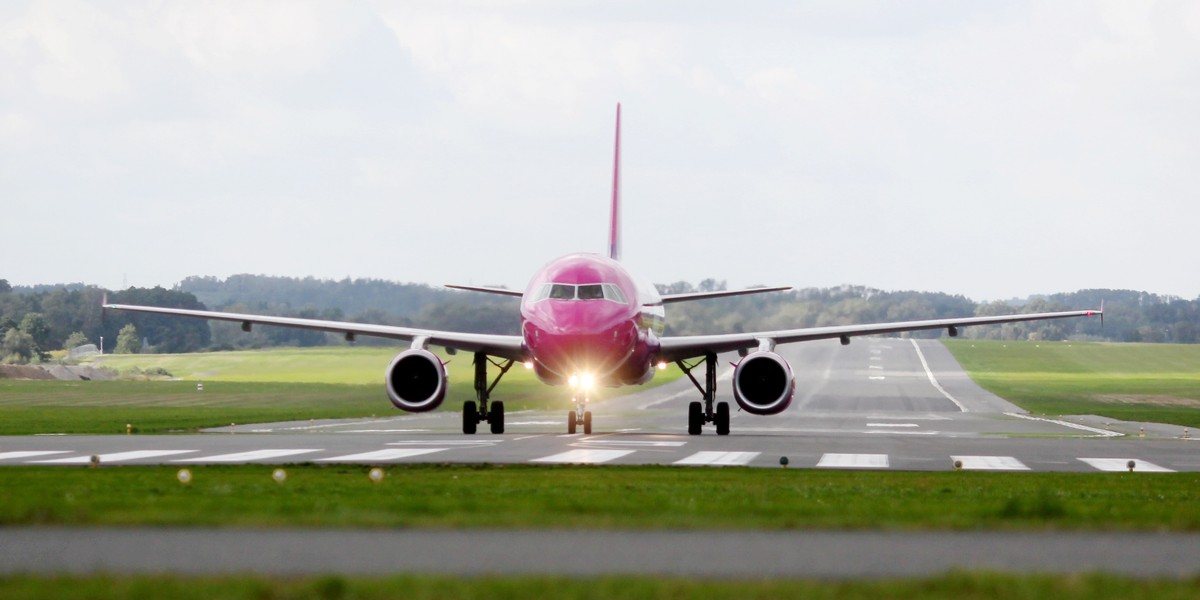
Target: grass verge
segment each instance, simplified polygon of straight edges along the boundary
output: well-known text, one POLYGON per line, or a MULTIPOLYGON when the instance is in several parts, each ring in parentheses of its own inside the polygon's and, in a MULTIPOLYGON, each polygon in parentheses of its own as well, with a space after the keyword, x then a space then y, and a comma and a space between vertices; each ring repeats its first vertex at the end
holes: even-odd
POLYGON ((985 599, 1000 598, 1016 600, 1055 599, 1192 599, 1200 595, 1200 580, 1138 580, 1102 574, 1054 576, 981 573, 953 573, 936 577, 866 581, 747 580, 702 580, 667 577, 496 577, 462 578, 443 576, 402 576, 381 578, 325 576, 286 578, 255 576, 201 577, 159 576, 80 576, 46 577, 20 576, 0 578, 0 597, 16 599, 56 598, 61 599, 171 598, 180 600, 217 598, 238 599, 339 599, 412 598, 419 599, 530 598, 585 599, 608 598, 647 599, 669 598, 675 600, 722 598, 752 599, 767 598, 799 598, 853 600, 885 600, 901 598, 950 599, 985 599))
POLYGON ((992 392, 1034 413, 1051 415, 1096 414, 1127 421, 1161 422, 1200 428, 1200 345, 1051 342, 1010 342, 975 340, 943 340, 944 344, 978 384, 992 392))
POLYGON ((409 465, 389 467, 381 484, 370 483, 367 467, 301 465, 287 466, 287 482, 277 485, 270 476, 274 467, 261 465, 191 466, 192 483, 178 483, 176 466, 88 468, 13 466, 0 470, 0 525, 145 525, 263 527, 319 526, 354 527, 475 527, 643 529, 838 529, 1155 530, 1200 531, 1200 473, 1153 474, 940 472, 911 473, 729 468, 693 468, 641 466, 409 465))

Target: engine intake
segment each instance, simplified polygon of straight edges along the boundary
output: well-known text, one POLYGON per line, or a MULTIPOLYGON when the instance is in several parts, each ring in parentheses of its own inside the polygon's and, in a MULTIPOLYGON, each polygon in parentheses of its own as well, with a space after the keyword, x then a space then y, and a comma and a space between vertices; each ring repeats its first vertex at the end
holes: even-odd
POLYGON ((751 354, 741 360, 736 367, 734 373, 734 398, 741 409, 756 415, 770 415, 782 412, 789 406, 795 391, 794 378, 790 365, 778 354, 768 351, 759 351, 751 354))
POLYGON ((421 349, 411 349, 397 355, 390 363, 385 373, 387 395, 392 404, 403 410, 411 412, 423 412, 435 409, 443 402, 446 392, 446 372, 443 364, 437 356, 427 350, 421 349))

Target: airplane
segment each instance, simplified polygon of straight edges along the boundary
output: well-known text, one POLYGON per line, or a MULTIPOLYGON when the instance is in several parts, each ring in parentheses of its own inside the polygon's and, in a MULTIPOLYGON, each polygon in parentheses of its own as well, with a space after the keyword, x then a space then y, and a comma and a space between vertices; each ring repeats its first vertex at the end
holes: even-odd
POLYGON ((717 355, 734 351, 739 355, 732 378, 733 398, 740 409, 755 415, 774 415, 788 409, 795 391, 795 379, 789 363, 775 351, 776 345, 833 338, 848 346, 853 337, 944 328, 952 338, 965 326, 1103 315, 1103 309, 833 326, 769 331, 682 336, 664 336, 666 304, 748 294, 785 291, 790 286, 666 295, 660 295, 652 285, 643 285, 620 263, 620 187, 621 107, 618 103, 607 254, 575 253, 553 259, 534 274, 524 290, 450 284, 448 288, 519 297, 522 322, 520 335, 483 334, 325 320, 119 304, 101 303, 107 309, 239 322, 245 332, 257 324, 301 328, 342 334, 351 343, 359 334, 408 341, 409 347, 396 355, 385 370, 386 395, 396 408, 413 413, 436 410, 446 398, 447 378, 445 364, 429 347, 442 347, 450 354, 473 353, 475 400, 463 401, 462 432, 475 435, 478 425, 486 422, 494 435, 505 431, 504 401, 490 401, 491 392, 514 364, 523 362, 543 383, 571 387, 574 406, 566 416, 567 433, 592 433, 592 414, 587 405, 595 388, 639 385, 650 381, 657 371, 672 362, 680 367, 700 393, 700 399, 688 403, 687 433, 697 436, 710 423, 719 435, 730 434, 730 404, 715 401, 717 355), (691 371, 704 364, 703 384, 691 371), (488 364, 500 369, 489 384, 488 364))

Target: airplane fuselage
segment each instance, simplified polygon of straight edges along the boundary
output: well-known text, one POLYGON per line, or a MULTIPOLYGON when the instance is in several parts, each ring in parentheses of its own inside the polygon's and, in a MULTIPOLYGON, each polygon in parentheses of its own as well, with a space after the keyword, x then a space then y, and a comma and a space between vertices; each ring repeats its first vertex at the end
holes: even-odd
POLYGON ((551 384, 572 384, 576 387, 635 385, 652 379, 655 370, 653 362, 664 323, 664 311, 661 298, 653 286, 641 286, 618 261, 599 254, 571 254, 556 259, 543 266, 532 278, 522 298, 522 336, 537 376, 544 382, 551 384))

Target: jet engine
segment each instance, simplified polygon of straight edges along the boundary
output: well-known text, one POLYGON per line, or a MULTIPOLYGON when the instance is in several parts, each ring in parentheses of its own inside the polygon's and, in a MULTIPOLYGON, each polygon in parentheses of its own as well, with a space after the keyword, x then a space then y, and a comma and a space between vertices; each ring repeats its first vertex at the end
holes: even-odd
POLYGON ((778 354, 768 351, 753 352, 741 360, 737 365, 734 372, 734 397, 741 409, 756 415, 768 415, 780 413, 790 405, 795 389, 793 373, 788 363, 778 354))
POLYGON ((446 372, 443 364, 437 356, 427 350, 421 349, 411 349, 397 355, 390 363, 385 373, 387 394, 389 399, 396 407, 409 412, 423 412, 435 409, 443 402, 446 392, 446 372))

